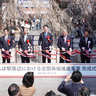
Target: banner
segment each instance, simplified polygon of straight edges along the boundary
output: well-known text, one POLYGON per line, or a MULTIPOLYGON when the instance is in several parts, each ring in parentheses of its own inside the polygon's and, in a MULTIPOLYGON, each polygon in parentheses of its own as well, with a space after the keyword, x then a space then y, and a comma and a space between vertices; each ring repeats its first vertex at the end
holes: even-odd
POLYGON ((71 75, 73 71, 77 70, 81 72, 84 78, 96 78, 96 64, 69 64, 65 63, 61 64, 50 64, 52 63, 48 64, 46 63, 44 64, 0 64, 0 78, 21 78, 23 77, 25 73, 29 71, 34 72, 35 79, 36 78, 63 78, 67 76, 67 75, 71 73, 71 75))

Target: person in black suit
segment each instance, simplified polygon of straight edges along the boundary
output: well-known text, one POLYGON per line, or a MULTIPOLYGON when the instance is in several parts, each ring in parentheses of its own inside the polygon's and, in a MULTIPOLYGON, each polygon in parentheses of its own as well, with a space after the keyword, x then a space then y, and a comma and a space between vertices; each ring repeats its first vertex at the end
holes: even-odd
POLYGON ((90 96, 91 90, 87 87, 81 87, 79 90, 79 96, 90 96))
MULTIPOLYGON (((62 35, 58 38, 58 42, 57 45, 60 49, 60 53, 68 59, 70 59, 70 55, 68 53, 64 53, 64 52, 69 50, 72 51, 72 40, 70 36, 68 35, 67 30, 63 30, 62 34, 63 33, 63 35, 62 35), (62 54, 62 52, 63 52, 63 53, 62 54)), ((60 63, 64 63, 64 58, 63 60, 60 56, 60 63)), ((69 61, 66 61, 66 63, 69 63, 69 61)))
POLYGON ((50 90, 43 96, 62 96, 60 95, 56 95, 55 92, 54 92, 51 90, 50 90))
POLYGON ((80 50, 81 48, 81 54, 82 52, 81 57, 81 63, 85 63, 85 61, 88 63, 90 63, 90 58, 82 54, 84 54, 89 55, 87 54, 91 53, 91 51, 93 47, 93 42, 92 38, 88 37, 89 36, 89 32, 90 31, 86 30, 84 32, 84 37, 81 38, 79 44, 80 50))
POLYGON ((18 85, 14 83, 12 83, 8 88, 8 92, 9 96, 20 96, 20 89, 18 85))
MULTIPOLYGON (((39 47, 43 46, 42 47, 42 53, 45 55, 48 55, 50 58, 50 55, 46 53, 49 53, 50 51, 49 50, 50 48, 53 44, 53 39, 51 33, 48 32, 48 25, 45 25, 43 26, 44 32, 41 33, 39 37, 38 43, 39 47)), ((46 57, 42 56, 42 62, 45 63, 46 63, 46 57)), ((48 59, 48 63, 51 63, 51 61, 52 60, 48 59)), ((40 49, 41 49, 41 48, 40 48, 40 49)))
POLYGON ((78 93, 80 88, 85 86, 85 85, 82 79, 82 75, 81 72, 77 71, 75 71, 72 73, 72 77, 70 73, 65 79, 59 86, 57 90, 62 93, 67 95, 68 96, 78 96, 78 93), (73 83, 69 85, 66 85, 66 84, 70 79, 71 81, 71 78, 73 83))
POLYGON ((28 30, 25 26, 24 29, 24 36, 21 36, 18 43, 19 50, 23 52, 22 53, 26 56, 22 56, 21 54, 21 62, 24 63, 30 63, 30 58, 28 56, 28 52, 29 54, 28 50, 30 50, 31 44, 31 36, 27 35, 28 34, 28 30))
POLYGON ((9 31, 6 27, 4 30, 4 37, 3 35, 0 39, 0 45, 3 57, 2 55, 2 63, 6 63, 5 62, 7 58, 7 63, 10 63, 10 59, 11 55, 9 54, 11 54, 12 44, 12 37, 8 36, 9 31))

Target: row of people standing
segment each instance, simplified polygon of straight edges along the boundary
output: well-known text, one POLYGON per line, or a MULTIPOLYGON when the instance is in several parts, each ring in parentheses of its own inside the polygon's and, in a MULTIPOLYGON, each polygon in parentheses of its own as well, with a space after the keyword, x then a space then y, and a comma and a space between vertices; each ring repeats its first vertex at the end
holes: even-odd
POLYGON ((20 23, 22 29, 24 32, 24 26, 27 22, 28 26, 29 24, 29 28, 30 32, 31 30, 35 31, 36 30, 40 30, 41 28, 41 19, 37 18, 32 18, 34 19, 30 19, 23 21, 25 20, 21 20, 20 23))
MULTIPOLYGON (((42 62, 45 63, 46 61, 46 55, 48 56, 51 57, 50 53, 49 55, 48 53, 52 52, 50 50, 51 46, 52 48, 53 42, 52 34, 48 32, 48 26, 46 25, 43 26, 44 32, 41 33, 39 37, 38 43, 39 47, 39 49, 42 49, 42 54, 44 54, 45 56, 42 56, 42 62)), ((91 51, 93 47, 93 42, 92 38, 89 37, 88 34, 89 36, 89 32, 90 31, 86 30, 84 32, 84 37, 81 37, 79 44, 79 46, 81 50, 81 62, 84 63, 85 63, 85 61, 88 63, 90 63, 90 58, 85 55, 82 54, 87 54, 91 53, 91 51)), ((69 36, 67 30, 63 30, 62 33, 62 34, 63 35, 59 36, 57 45, 60 49, 60 54, 61 54, 66 57, 66 58, 70 60, 70 55, 66 52, 69 51, 71 52, 73 48, 73 45, 71 36, 69 36)), ((28 53, 32 42, 31 38, 32 37, 28 35, 28 29, 26 28, 24 28, 24 32, 23 36, 20 37, 18 44, 19 49, 25 56, 22 56, 21 54, 21 62, 24 63, 30 63, 30 57, 28 57, 26 56, 28 53)), ((5 55, 3 56, 2 54, 3 62, 4 64, 6 59, 8 60, 6 61, 9 63, 10 63, 10 59, 7 59, 7 57, 5 58, 4 56, 8 55, 9 56, 10 56, 12 47, 12 37, 10 36, 8 36, 8 29, 4 29, 4 37, 3 35, 0 39, 0 45, 2 53, 3 54, 5 55)), ((60 57, 60 63, 64 63, 65 60, 60 57)), ((48 59, 48 63, 51 63, 51 59, 49 57, 48 59)), ((69 63, 69 61, 66 61, 66 63, 69 63)))
MULTIPOLYGON (((6 28, 4 30, 4 37, 3 35, 0 39, 0 45, 2 56, 2 63, 5 63, 7 59, 7 63, 10 63, 11 54, 13 42, 13 38, 12 37, 7 34, 9 34, 9 30, 6 28)), ((31 41, 31 36, 27 35, 28 31, 28 29, 26 28, 24 28, 24 35, 20 37, 18 44, 18 47, 21 52, 25 55, 29 54, 28 53, 29 48, 30 50, 32 39, 31 41)), ((29 57, 25 57, 21 55, 21 62, 23 63, 27 62, 25 63, 30 63, 30 58, 29 57)))
MULTIPOLYGON (((79 42, 79 46, 81 50, 81 63, 86 63, 84 62, 90 63, 90 58, 86 56, 87 55, 90 53, 91 53, 91 51, 93 47, 93 42, 92 38, 89 37, 89 31, 87 30, 84 31, 84 36, 82 37, 81 38, 79 42), (83 54, 87 54, 85 55, 83 54)), ((70 55, 66 52, 68 51, 72 52, 73 46, 72 39, 70 35, 69 37, 67 30, 63 30, 62 33, 62 34, 63 35, 59 36, 57 46, 58 46, 60 50, 60 54, 61 54, 66 57, 66 58, 70 60, 70 55)), ((43 27, 44 31, 44 32, 40 34, 38 42, 38 44, 41 48, 42 45, 42 48, 43 52, 42 53, 46 55, 49 55, 50 58, 50 55, 48 54, 50 47, 51 45, 52 47, 53 41, 51 33, 48 32, 48 26, 46 25, 43 27), (48 35, 49 39, 46 39, 46 38, 48 35), (47 36, 46 35, 47 33, 47 36)), ((46 57, 42 56, 42 62, 45 63, 46 59, 46 57)), ((61 56, 60 59, 60 63, 64 63, 65 61, 61 56)), ((48 59, 48 63, 50 63, 50 61, 52 60, 48 59)), ((66 61, 66 63, 69 63, 69 61, 66 61)))
POLYGON ((73 23, 71 27, 71 32, 70 32, 72 37, 80 38, 84 36, 84 31, 86 28, 86 26, 83 26, 80 22, 79 24, 73 23))

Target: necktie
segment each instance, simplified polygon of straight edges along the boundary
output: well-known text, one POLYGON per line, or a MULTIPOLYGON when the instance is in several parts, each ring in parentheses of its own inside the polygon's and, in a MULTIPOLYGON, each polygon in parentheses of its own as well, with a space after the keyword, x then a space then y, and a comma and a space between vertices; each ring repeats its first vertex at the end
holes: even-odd
POLYGON ((5 42, 7 42, 7 36, 5 36, 5 42))
POLYGON ((66 45, 66 37, 64 37, 64 42, 66 45))
POLYGON ((45 33, 45 40, 46 38, 46 31, 45 33))
POLYGON ((85 40, 86 46, 87 44, 87 37, 85 40))
POLYGON ((26 42, 26 34, 24 37, 24 42, 26 42))

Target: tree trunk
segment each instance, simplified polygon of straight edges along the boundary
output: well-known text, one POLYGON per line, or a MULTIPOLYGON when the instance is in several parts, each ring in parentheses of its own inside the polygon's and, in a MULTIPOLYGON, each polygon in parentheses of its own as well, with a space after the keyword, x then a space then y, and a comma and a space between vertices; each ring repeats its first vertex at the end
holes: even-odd
POLYGON ((2 35, 2 3, 0 1, 0 38, 2 35))

